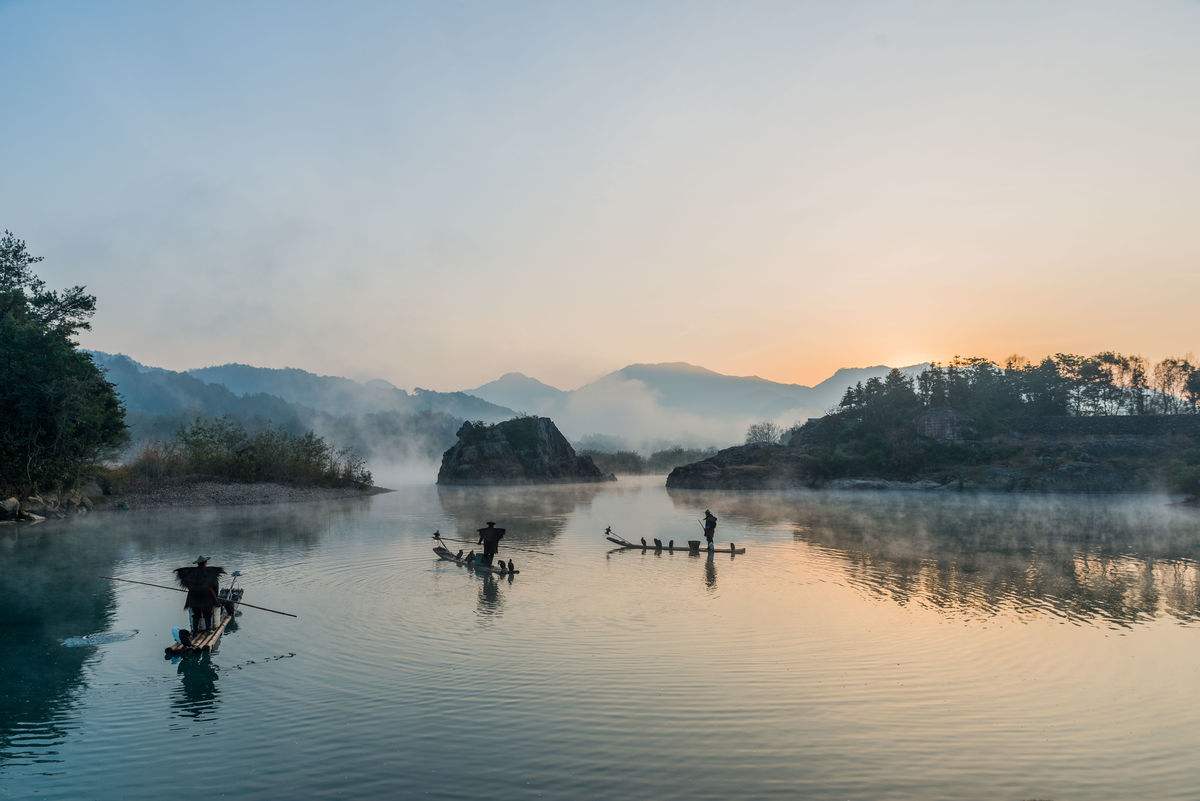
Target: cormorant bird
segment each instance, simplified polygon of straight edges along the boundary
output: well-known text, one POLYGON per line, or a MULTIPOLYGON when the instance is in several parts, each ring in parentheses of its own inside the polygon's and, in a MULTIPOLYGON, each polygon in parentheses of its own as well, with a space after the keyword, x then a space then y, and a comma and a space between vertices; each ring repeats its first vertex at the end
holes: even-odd
POLYGON ((644 548, 648 546, 644 537, 643 536, 640 540, 643 547, 644 548))
POLYGON ((673 539, 671 539, 668 544, 668 548, 673 549, 673 539))
POLYGON ((512 573, 516 572, 514 564, 510 558, 507 563, 508 573, 512 573))
POLYGON ((461 561, 464 552, 461 548, 457 555, 456 554, 456 559, 460 559, 461 561))
POLYGON ((657 550, 662 548, 662 544, 660 539, 658 538, 654 538, 654 542, 657 550))

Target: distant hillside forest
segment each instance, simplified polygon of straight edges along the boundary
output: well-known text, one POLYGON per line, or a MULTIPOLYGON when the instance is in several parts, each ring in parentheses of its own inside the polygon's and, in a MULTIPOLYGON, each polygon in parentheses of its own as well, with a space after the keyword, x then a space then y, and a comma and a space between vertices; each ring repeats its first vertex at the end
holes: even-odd
POLYGON ((933 364, 913 378, 898 372, 849 387, 836 410, 793 429, 784 436, 789 444, 803 452, 806 473, 819 479, 849 476, 904 478, 941 472, 943 477, 970 465, 1020 464, 1022 469, 1058 464, 1124 466, 1145 475, 1162 471, 1173 490, 1200 494, 1200 443, 1194 435, 1200 425, 1165 426, 1154 421, 1200 415, 1200 369, 1187 358, 1170 358, 1151 365, 1139 357, 1107 352, 1088 357, 1060 353, 1036 363, 1014 356, 1002 366, 984 358, 958 358, 946 364, 933 364), (1030 454, 1029 443, 1044 436, 1070 434, 1085 438, 1069 444, 1063 438, 1030 454), (1136 441, 1155 437, 1169 444, 1151 454, 1137 452, 1136 441), (1098 422, 1073 427, 1066 421, 1084 416, 1098 422))
POLYGON ((198 419, 232 418, 252 433, 277 428, 299 436, 312 430, 342 448, 348 448, 376 462, 436 458, 455 441, 455 433, 466 415, 492 422, 512 417, 512 411, 461 393, 441 393, 417 389, 413 395, 382 381, 361 383, 338 377, 317 375, 300 370, 229 365, 180 372, 143 365, 124 355, 91 352, 92 357, 115 386, 126 407, 132 454, 147 444, 171 439, 179 429, 198 419))
POLYGON ((637 475, 650 474, 665 474, 677 467, 709 457, 716 453, 716 449, 688 449, 680 447, 674 447, 653 452, 647 457, 635 451, 623 450, 613 452, 588 449, 580 450, 581 455, 589 456, 600 469, 615 474, 637 475))

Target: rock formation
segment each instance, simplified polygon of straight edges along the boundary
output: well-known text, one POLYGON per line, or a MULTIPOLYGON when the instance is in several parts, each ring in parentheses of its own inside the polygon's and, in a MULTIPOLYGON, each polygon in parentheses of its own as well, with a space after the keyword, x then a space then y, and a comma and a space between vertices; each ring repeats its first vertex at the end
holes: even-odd
POLYGON ((458 442, 444 453, 437 483, 443 485, 528 484, 615 481, 614 476, 599 469, 589 457, 578 455, 552 421, 545 417, 519 417, 492 425, 467 422, 457 431, 458 442))

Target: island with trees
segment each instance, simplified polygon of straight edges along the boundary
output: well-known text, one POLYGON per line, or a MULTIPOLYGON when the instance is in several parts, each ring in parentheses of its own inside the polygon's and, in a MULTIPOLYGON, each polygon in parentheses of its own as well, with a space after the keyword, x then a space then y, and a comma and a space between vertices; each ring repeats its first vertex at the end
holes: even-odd
POLYGON ((933 364, 914 378, 893 370, 889 375, 850 387, 835 410, 782 433, 768 423, 751 427, 745 444, 671 471, 666 486, 680 488, 763 489, 806 487, 922 488, 1092 492, 1161 491, 1191 496, 1200 495, 1200 368, 1187 358, 1169 358, 1152 365, 1140 357, 1107 352, 1091 356, 1060 354, 1034 362, 1013 356, 1003 366, 984 358, 957 358, 947 364, 933 364))

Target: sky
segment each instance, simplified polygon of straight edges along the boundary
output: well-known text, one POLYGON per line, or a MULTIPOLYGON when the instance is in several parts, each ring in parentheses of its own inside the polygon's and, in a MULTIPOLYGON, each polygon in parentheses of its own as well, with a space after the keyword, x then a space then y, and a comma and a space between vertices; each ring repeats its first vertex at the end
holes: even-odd
POLYGON ((1156 358, 1200 349, 1200 2, 544 3, 82 3, 0 1, 0 224, 27 241, 50 285, 87 284, 100 306, 85 345, 175 369, 236 361, 445 389, 472 387, 515 369, 568 389, 632 362, 687 361, 726 373, 813 384, 844 365, 905 364, 966 354, 994 357, 1116 349, 1156 358))

